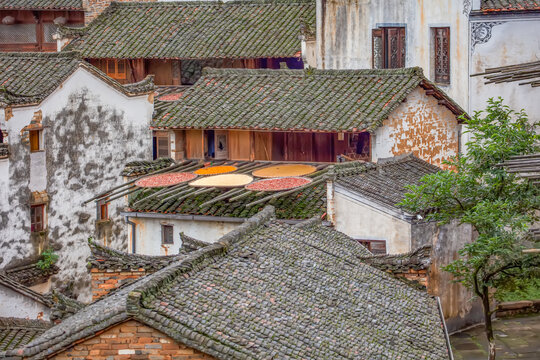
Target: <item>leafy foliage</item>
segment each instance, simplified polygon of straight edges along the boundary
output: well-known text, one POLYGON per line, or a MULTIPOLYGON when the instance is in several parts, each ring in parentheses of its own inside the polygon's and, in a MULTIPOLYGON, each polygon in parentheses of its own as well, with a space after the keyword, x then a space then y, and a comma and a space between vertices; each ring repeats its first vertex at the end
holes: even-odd
POLYGON ((36 266, 40 269, 42 270, 46 270, 50 268, 58 259, 58 255, 55 253, 53 249, 49 248, 48 248, 43 251, 41 255, 41 259, 37 262, 36 266))
POLYGON ((498 100, 489 99, 486 112, 476 112, 472 119, 466 121, 471 140, 467 143, 467 153, 444 162, 453 169, 425 176, 419 186, 410 186, 405 198, 400 205, 411 211, 424 214, 426 218, 445 223, 453 219, 472 225, 478 234, 477 240, 464 246, 459 252, 460 258, 443 268, 482 299, 488 337, 492 346, 493 335, 491 329, 490 289, 514 289, 521 280, 539 277, 540 254, 523 252, 525 248, 533 246, 526 234, 532 223, 537 220, 537 211, 540 207, 540 188, 506 170, 501 163, 513 156, 540 152, 539 137, 536 132, 539 124, 529 122, 524 112, 515 112, 498 100))

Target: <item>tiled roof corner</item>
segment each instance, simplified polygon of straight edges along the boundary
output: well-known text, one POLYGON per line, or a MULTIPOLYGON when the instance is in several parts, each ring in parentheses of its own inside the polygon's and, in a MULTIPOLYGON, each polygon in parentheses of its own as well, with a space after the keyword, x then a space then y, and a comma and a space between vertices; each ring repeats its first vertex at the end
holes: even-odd
POLYGON ((7 287, 16 292, 22 295, 32 299, 50 308, 53 306, 53 302, 47 297, 21 284, 7 276, 2 270, 0 273, 0 285, 7 287))
POLYGON ((180 260, 184 255, 154 256, 127 253, 110 248, 99 244, 90 239, 88 243, 91 251, 91 255, 88 259, 88 267, 103 270, 116 270, 120 271, 124 270, 143 269, 150 272, 154 272, 167 266, 172 262, 180 260))
POLYGON ((361 261, 383 271, 389 271, 393 273, 397 272, 401 273, 410 270, 426 270, 429 266, 431 262, 431 245, 426 245, 408 253, 398 254, 389 254, 375 255, 359 257, 361 261))
POLYGON ((315 24, 315 0, 298 0, 292 1, 274 0, 270 1, 185 2, 113 3, 82 31, 67 31, 69 36, 78 35, 65 49, 80 49, 85 58, 130 58, 165 59, 255 58, 295 57, 301 51, 300 32, 302 22, 311 24, 315 24))
POLYGON ((14 349, 25 345, 40 335, 53 325, 49 322, 38 320, 33 320, 17 318, 0 318, 0 357, 2 357, 1 352, 14 349))
POLYGON ((416 67, 399 69, 327 70, 308 69, 300 70, 245 69, 204 69, 202 77, 176 101, 162 101, 156 100, 152 126, 156 128, 233 129, 250 129, 276 131, 374 131, 402 102, 415 88, 420 87, 433 90, 432 94, 457 115, 461 115, 465 112, 440 89, 426 79, 421 69, 416 67), (335 101, 335 99, 347 99, 347 101, 335 101))
POLYGON ((76 10, 83 11, 83 0, 0 0, 0 9, 7 10, 76 10))
POLYGON ((130 177, 133 176, 138 176, 145 175, 152 172, 166 168, 170 166, 176 162, 170 158, 159 158, 153 161, 141 160, 128 162, 125 166, 123 170, 121 175, 130 177))
POLYGON ((540 1, 536 0, 481 0, 481 10, 485 12, 498 12, 517 11, 521 11, 540 10, 540 1))
POLYGON ((209 245, 209 243, 196 239, 185 234, 184 232, 180 232, 180 236, 182 244, 180 249, 180 253, 182 254, 186 254, 203 248, 209 245))
POLYGON ((346 176, 338 177, 337 182, 338 185, 363 197, 368 200, 389 208, 398 209, 397 204, 402 201, 407 190, 404 186, 418 184, 423 176, 435 173, 442 170, 440 168, 418 158, 411 154, 406 154, 400 156, 384 159, 380 159, 377 164, 367 166, 365 171, 354 174, 347 173, 346 176))
POLYGON ((14 281, 19 283, 27 287, 30 287, 47 281, 54 274, 58 273, 59 269, 56 265, 52 265, 46 269, 42 269, 37 266, 37 261, 33 261, 16 267, 5 269, 5 275, 10 278, 14 281))

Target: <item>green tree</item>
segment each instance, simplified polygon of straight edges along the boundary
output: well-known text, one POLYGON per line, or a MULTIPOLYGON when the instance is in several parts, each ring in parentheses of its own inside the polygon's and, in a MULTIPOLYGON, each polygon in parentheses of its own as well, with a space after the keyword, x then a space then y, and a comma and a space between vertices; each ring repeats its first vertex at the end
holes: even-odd
POLYGON ((409 186, 409 192, 400 205, 409 210, 425 214, 426 218, 445 223, 456 218, 461 224, 471 224, 478 234, 477 240, 464 246, 459 252, 459 258, 442 269, 453 274, 456 281, 460 282, 481 299, 485 321, 485 331, 489 344, 489 360, 495 359, 495 346, 491 319, 494 311, 492 307, 492 296, 495 289, 511 288, 516 282, 531 277, 539 277, 540 254, 524 250, 532 245, 527 235, 528 229, 537 218, 535 213, 539 208, 540 188, 508 171, 500 164, 513 156, 540 152, 539 142, 540 138, 536 133, 539 123, 530 123, 524 111, 514 112, 499 99, 490 99, 485 111, 475 113, 471 119, 464 119, 470 137, 466 153, 445 162, 451 169, 424 177, 418 186, 409 186))

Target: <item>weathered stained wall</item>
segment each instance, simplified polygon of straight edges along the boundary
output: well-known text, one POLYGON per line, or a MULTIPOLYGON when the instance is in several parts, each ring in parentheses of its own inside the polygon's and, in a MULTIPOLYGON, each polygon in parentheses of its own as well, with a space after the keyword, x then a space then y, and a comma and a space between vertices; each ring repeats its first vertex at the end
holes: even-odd
POLYGON ((446 107, 438 104, 438 100, 432 96, 426 95, 425 90, 418 87, 407 96, 406 101, 398 106, 375 132, 375 140, 372 144, 372 161, 382 158, 391 157, 412 152, 416 156, 434 165, 441 166, 443 160, 458 154, 460 145, 460 127, 454 114, 446 107))
MULTIPOLYGON (((195 220, 185 220, 166 218, 165 216, 162 218, 142 218, 130 217, 130 221, 136 224, 136 253, 148 255, 171 255, 178 254, 182 243, 180 239, 180 232, 196 239, 210 243, 214 242, 224 235, 240 226, 242 222, 209 221, 195 220), (173 225, 174 244, 162 244, 161 224, 173 225)), ((129 225, 129 251, 132 252, 132 229, 129 225)))
POLYGON ((359 69, 372 68, 372 29, 379 27, 402 26, 406 27, 406 67, 421 66, 428 78, 433 79, 432 58, 431 27, 450 27, 450 84, 441 87, 464 108, 467 109, 468 93, 468 19, 464 11, 465 1, 454 0, 317 0, 317 67, 323 69, 359 69))
POLYGON ((412 247, 416 248, 426 245, 432 245, 431 263, 429 271, 428 293, 440 297, 442 307, 448 330, 451 332, 482 321, 483 317, 480 302, 472 300, 472 293, 460 284, 454 283, 451 274, 440 269, 458 258, 458 251, 466 244, 471 242, 476 238, 471 225, 460 225, 456 221, 440 226, 433 222, 412 225, 412 247))
POLYGON ((0 297, 1 301, 0 310, 0 317, 13 317, 31 319, 40 319, 48 321, 50 313, 50 308, 43 304, 33 299, 23 295, 7 287, 0 285, 0 297))
MULTIPOLYGON (((471 27, 479 27, 484 24, 485 31, 490 31, 491 36, 486 36, 486 42, 476 44, 472 50, 471 59, 471 74, 481 73, 490 68, 512 65, 540 60, 540 13, 529 17, 521 16, 498 18, 472 18, 471 27)), ((540 87, 533 88, 529 85, 518 85, 522 82, 531 80, 526 80, 496 84, 485 84, 486 79, 482 76, 470 78, 470 104, 471 112, 485 109, 487 100, 492 97, 501 97, 505 100, 505 104, 516 110, 524 109, 531 120, 540 121, 540 87)))
POLYGON ((131 320, 115 326, 80 343, 75 345, 67 350, 56 355, 51 359, 62 360, 87 359, 105 359, 109 360, 126 359, 152 359, 197 360, 210 360, 215 358, 183 344, 177 342, 163 333, 134 320, 131 320))
MULTIPOLYGON (((58 265, 61 271, 53 277, 53 286, 72 286, 80 300, 90 300, 90 279, 85 266, 87 257, 90 253, 85 241, 90 236, 100 237, 96 230, 96 208, 94 203, 83 206, 83 201, 117 184, 123 166, 127 161, 151 158, 151 133, 148 129, 153 107, 152 101, 147 96, 127 97, 82 68, 73 73, 59 88, 38 106, 13 109, 13 118, 0 124, 7 127, 12 154, 9 159, 9 178, 8 203, 0 204, 0 233, 2 256, 0 267, 39 253, 39 247, 49 243, 59 255, 58 265), (34 113, 40 109, 43 115, 46 181, 30 180, 34 173, 43 174, 42 163, 31 160, 29 145, 21 143, 21 129, 29 123, 34 113), (30 210, 29 206, 31 183, 45 183, 50 200, 48 207, 48 233, 39 239, 30 234, 30 210)), ((100 233, 106 226, 108 236, 107 245, 118 249, 127 250, 126 228, 122 218, 117 216, 119 207, 123 206, 123 200, 118 200, 109 206, 110 222, 100 225, 100 233)))
POLYGON ((387 253, 392 254, 404 253, 411 251, 411 224, 404 220, 385 212, 381 206, 371 206, 355 199, 355 194, 336 185, 334 195, 335 221, 335 229, 355 239, 374 240, 386 240, 387 253))

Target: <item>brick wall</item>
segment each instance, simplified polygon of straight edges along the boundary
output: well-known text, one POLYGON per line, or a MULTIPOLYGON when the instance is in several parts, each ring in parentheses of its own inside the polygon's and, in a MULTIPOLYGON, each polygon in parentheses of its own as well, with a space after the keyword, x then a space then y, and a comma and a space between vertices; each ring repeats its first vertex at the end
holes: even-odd
POLYGON ((93 301, 107 294, 112 290, 117 288, 123 284, 134 280, 146 275, 146 271, 142 268, 138 269, 132 269, 131 271, 113 270, 110 269, 104 270, 93 268, 90 271, 91 277, 92 301, 93 301))
MULTIPOLYGON (((86 26, 89 23, 108 7, 113 0, 88 0, 83 0, 83 6, 85 14, 84 22, 86 26)), ((120 2, 155 2, 158 0, 115 0, 113 1, 120 2)))
POLYGON ((392 272, 394 276, 401 277, 402 277, 410 281, 416 282, 417 283, 427 288, 428 282, 428 277, 427 270, 417 270, 411 269, 407 272, 392 272))
POLYGON ((62 360, 83 359, 96 360, 137 359, 160 360, 210 360, 215 358, 179 343, 166 335, 139 322, 131 320, 115 326, 85 341, 75 345, 71 348, 54 356, 53 359, 62 360))

